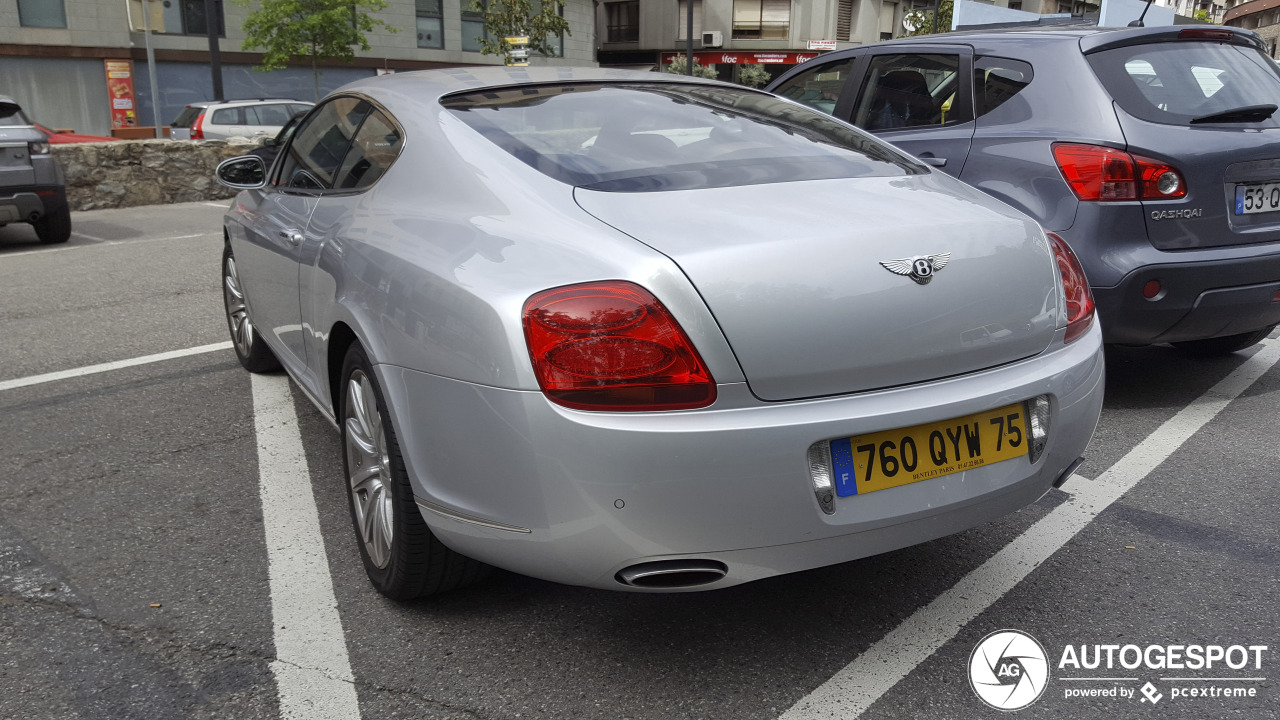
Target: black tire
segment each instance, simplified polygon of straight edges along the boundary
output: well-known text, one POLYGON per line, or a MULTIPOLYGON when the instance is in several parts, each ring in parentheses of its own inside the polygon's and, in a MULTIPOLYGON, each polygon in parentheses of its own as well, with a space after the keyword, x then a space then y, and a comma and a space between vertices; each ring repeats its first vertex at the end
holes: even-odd
POLYGON ((222 259, 222 283, 224 299, 224 310, 233 347, 239 361, 246 370, 255 373, 263 373, 277 370, 281 367, 279 361, 259 334, 248 316, 243 287, 240 284, 233 254, 229 244, 225 244, 222 259))
POLYGON ((345 356, 340 384, 339 419, 342 432, 344 474, 353 526, 366 573, 377 591, 392 599, 402 601, 461 588, 484 578, 490 570, 489 566, 466 557, 448 548, 434 536, 418 508, 384 399, 367 356, 358 343, 352 343, 345 356), (377 429, 369 427, 375 421, 369 411, 376 412, 377 429), (380 449, 376 437, 378 430, 383 435, 380 449), (390 534, 389 542, 382 536, 376 536, 378 532, 390 534), (377 522, 384 517, 389 517, 390 523, 377 522), (361 446, 375 449, 365 454, 361 446), (356 479, 361 474, 368 478, 363 481, 356 479), (365 392, 372 393, 372 405, 365 392), (353 382, 361 394, 353 392, 353 382), (353 440, 353 432, 362 437, 353 440), (366 457, 375 464, 365 464, 366 457), (360 407, 367 421, 362 420, 360 407))
POLYGON ((71 233, 71 221, 69 207, 64 205, 46 213, 32 224, 41 243, 46 244, 57 244, 66 242, 69 238, 71 233))
POLYGON ((1200 357, 1213 357, 1227 355, 1251 347, 1267 337, 1276 326, 1272 326, 1257 331, 1239 334, 1193 341, 1176 342, 1171 344, 1176 348, 1189 355, 1200 357))

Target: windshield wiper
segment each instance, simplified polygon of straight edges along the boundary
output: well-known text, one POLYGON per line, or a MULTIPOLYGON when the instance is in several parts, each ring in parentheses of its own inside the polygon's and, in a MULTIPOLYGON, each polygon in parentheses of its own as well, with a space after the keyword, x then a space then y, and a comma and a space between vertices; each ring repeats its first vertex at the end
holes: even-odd
POLYGON ((1190 124, 1215 123, 1239 123, 1260 122, 1269 118, 1280 108, 1275 104, 1264 104, 1235 108, 1191 119, 1190 124))

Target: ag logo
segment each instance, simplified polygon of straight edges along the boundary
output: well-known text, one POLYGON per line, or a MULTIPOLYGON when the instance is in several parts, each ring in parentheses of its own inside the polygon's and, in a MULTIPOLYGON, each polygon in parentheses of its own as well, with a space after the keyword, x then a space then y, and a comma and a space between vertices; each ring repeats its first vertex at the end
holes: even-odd
POLYGON ((999 710, 1017 710, 1029 706, 1041 696, 1047 684, 1049 673, 1047 656, 1042 646, 1031 636, 1016 630, 1002 630, 989 634, 975 648, 969 661, 969 676, 972 688, 979 698, 988 705, 999 710))

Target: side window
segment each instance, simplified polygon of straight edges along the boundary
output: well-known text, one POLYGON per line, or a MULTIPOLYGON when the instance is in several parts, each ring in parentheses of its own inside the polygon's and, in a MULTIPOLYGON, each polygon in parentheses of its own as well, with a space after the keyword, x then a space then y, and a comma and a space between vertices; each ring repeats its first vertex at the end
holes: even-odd
POLYGON ((960 59, 958 55, 942 54, 875 55, 871 61, 855 106, 854 124, 871 131, 940 126, 968 120, 967 114, 953 108, 958 89, 960 59))
POLYGON ((223 108, 215 111, 210 121, 212 124, 221 125, 244 125, 243 112, 243 108, 223 108))
POLYGON ((833 114, 841 92, 852 69, 853 59, 825 64, 799 74, 774 90, 774 93, 829 114, 833 114))
POLYGON ((373 111, 361 126, 337 176, 338 180, 334 189, 363 189, 372 185, 388 169, 398 156, 402 146, 402 137, 395 124, 379 111, 373 111))
POLYGON ((353 135, 371 106, 365 101, 350 97, 339 97, 326 103, 300 126, 286 150, 275 183, 280 186, 303 189, 327 189, 333 187, 333 181, 346 153, 353 135))
POLYGON ((1018 93, 1031 82, 1033 75, 1031 66, 1023 61, 993 57, 979 57, 974 60, 975 90, 975 112, 977 117, 981 117, 998 107, 1018 93))
POLYGON ((287 123, 291 115, 288 110, 288 106, 284 104, 272 104, 270 105, 263 105, 255 107, 256 113, 256 121, 248 124, 271 126, 282 126, 287 123))

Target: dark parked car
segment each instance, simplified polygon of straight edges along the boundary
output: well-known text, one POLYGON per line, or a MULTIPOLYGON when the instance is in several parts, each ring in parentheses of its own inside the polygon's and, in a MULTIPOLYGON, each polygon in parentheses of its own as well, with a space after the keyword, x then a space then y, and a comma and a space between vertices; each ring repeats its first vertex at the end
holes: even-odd
POLYGON ((69 239, 71 232, 71 218, 66 196, 64 174, 51 154, 49 136, 32 124, 15 100, 0 95, 0 178, 0 226, 10 223, 24 222, 32 225, 40 241, 47 244, 62 243, 69 239))
POLYGON ((825 54, 780 76, 767 89, 853 123, 1036 218, 1044 228, 1065 238, 1082 262, 1095 296, 1106 342, 1135 345, 1168 342, 1199 354, 1229 353, 1255 344, 1280 322, 1280 119, 1275 114, 1280 97, 1280 75, 1257 34, 1230 27, 1020 29, 968 32, 899 40, 825 54))

